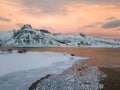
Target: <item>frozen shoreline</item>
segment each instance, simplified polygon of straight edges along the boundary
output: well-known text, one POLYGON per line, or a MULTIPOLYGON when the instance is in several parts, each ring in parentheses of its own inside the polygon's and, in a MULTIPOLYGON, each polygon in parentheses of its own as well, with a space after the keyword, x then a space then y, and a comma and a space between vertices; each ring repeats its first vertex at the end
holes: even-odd
POLYGON ((0 74, 0 90, 27 90, 30 85, 37 80, 44 76, 48 74, 60 74, 73 65, 76 61, 80 60, 88 59, 84 57, 72 56, 68 54, 64 53, 45 52, 33 52, 21 53, 17 53, 17 51, 13 51, 12 53, 6 53, 8 52, 3 53, 3 51, 0 55, 0 74))
POLYGON ((50 77, 44 80, 37 85, 36 90, 44 90, 44 88, 47 90, 53 90, 53 88, 56 90, 56 89, 61 90, 98 90, 104 87, 103 85, 98 82, 102 79, 101 78, 106 78, 106 75, 101 72, 96 66, 83 65, 82 62, 84 60, 89 58, 87 57, 73 56, 69 54, 65 53, 47 52, 33 52, 19 53, 15 50, 11 52, 5 51, 0 51, 0 72, 0 90, 28 90, 28 89, 32 84, 33 83, 41 78, 45 77, 47 75, 51 75, 50 77))
POLYGON ((57 75, 51 75, 47 78, 42 80, 41 79, 38 85, 37 86, 36 84, 37 88, 31 89, 29 90, 99 90, 103 88, 104 87, 103 84, 98 83, 107 76, 102 72, 95 66, 84 65, 80 62, 78 61, 77 63, 73 64, 74 65, 61 74, 57 75))

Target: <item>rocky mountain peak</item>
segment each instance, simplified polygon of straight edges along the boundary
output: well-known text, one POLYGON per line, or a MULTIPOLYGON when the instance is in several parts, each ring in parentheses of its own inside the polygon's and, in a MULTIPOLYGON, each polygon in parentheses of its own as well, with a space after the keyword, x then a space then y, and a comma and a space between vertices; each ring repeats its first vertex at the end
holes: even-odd
POLYGON ((32 29, 32 26, 30 24, 27 24, 23 25, 24 26, 20 29, 23 30, 28 29, 32 29))

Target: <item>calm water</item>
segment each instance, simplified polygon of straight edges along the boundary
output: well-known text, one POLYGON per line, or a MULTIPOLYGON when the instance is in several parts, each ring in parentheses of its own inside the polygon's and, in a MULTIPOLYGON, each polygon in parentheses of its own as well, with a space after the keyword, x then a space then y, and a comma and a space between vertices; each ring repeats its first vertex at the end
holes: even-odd
MULTIPOLYGON (((72 54, 73 53, 77 55, 91 57, 91 58, 90 60, 86 60, 85 63, 99 66, 103 65, 107 65, 111 64, 116 65, 120 65, 120 48, 18 48, 18 49, 22 49, 26 49, 32 51, 49 51, 60 52, 64 52, 72 54)), ((12 49, 17 49, 16 47, 12 49)), ((0 49, 4 49, 2 48, 0 48, 0 49)), ((8 48, 3 48, 6 49, 8 48)))

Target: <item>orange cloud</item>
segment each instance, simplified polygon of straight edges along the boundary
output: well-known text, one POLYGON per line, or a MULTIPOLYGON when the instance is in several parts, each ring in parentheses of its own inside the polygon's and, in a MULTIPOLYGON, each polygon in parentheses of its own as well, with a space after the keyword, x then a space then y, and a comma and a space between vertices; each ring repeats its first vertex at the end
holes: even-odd
POLYGON ((6 1, 2 0, 0 4, 1 8, 0 9, 1 12, 0 17, 6 17, 12 20, 11 22, 0 22, 0 30, 6 30, 18 29, 17 25, 15 24, 19 23, 23 23, 26 24, 26 23, 30 24, 34 27, 36 28, 41 27, 51 27, 54 31, 62 33, 73 33, 82 32, 86 34, 93 35, 102 36, 107 37, 107 36, 111 37, 117 35, 117 37, 120 38, 120 36, 118 36, 118 34, 120 35, 120 30, 117 30, 119 31, 108 29, 110 30, 104 30, 104 28, 101 28, 102 23, 105 23, 107 18, 111 17, 114 17, 118 19, 120 18, 120 7, 117 5, 120 3, 117 3, 113 0, 109 0, 109 2, 107 3, 108 0, 98 0, 85 0, 83 3, 83 0, 77 0, 77 2, 72 0, 66 2, 65 0, 64 1, 62 0, 58 3, 57 1, 53 0, 49 3, 49 1, 47 2, 41 2, 44 4, 42 5, 36 2, 39 1, 40 3, 40 0, 37 0, 32 3, 31 4, 30 1, 34 1, 32 0, 16 0, 20 2, 15 2, 16 1, 14 0, 10 0, 12 1, 7 0, 6 1), (93 27, 90 26, 91 25, 96 23, 97 22, 101 22, 101 24, 98 24, 93 27), (82 27, 86 26, 89 25, 89 27, 89 28, 82 29, 82 27), (29 1, 29 2, 28 4, 27 1, 29 1), (13 1, 15 1, 14 2, 10 2, 13 1), (56 2, 52 3, 54 1, 56 2), (54 6, 51 5, 55 4, 54 5, 54 6))

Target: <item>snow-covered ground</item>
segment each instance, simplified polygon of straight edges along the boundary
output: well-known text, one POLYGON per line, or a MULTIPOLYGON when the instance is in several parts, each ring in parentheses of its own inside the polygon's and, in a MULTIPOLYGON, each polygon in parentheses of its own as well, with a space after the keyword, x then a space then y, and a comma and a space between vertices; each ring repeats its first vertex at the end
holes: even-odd
POLYGON ((43 77, 48 74, 60 74, 64 72, 67 69, 73 65, 76 61, 81 60, 88 59, 84 57, 72 56, 68 54, 64 53, 46 52, 31 52, 21 53, 17 53, 17 51, 10 52, 4 51, 0 51, 0 90, 28 90, 28 87, 34 82, 42 77, 43 77))
POLYGON ((100 81, 100 80, 106 77, 106 75, 100 72, 98 68, 95 66, 82 65, 79 63, 76 64, 69 69, 63 73, 58 75, 52 75, 47 78, 43 80, 40 80, 42 81, 38 84, 36 89, 34 90, 99 90, 103 88, 104 86, 98 82, 100 81))

